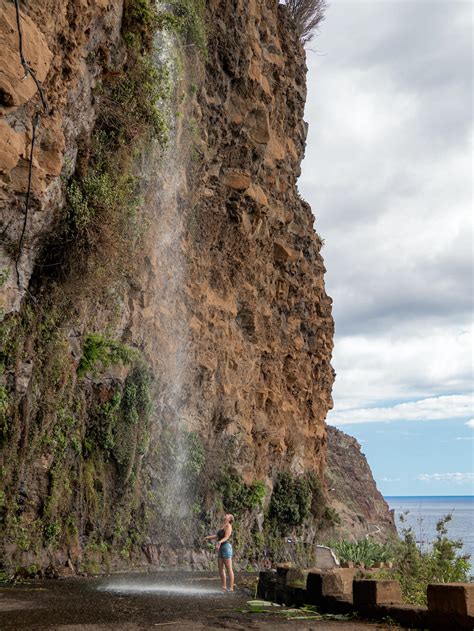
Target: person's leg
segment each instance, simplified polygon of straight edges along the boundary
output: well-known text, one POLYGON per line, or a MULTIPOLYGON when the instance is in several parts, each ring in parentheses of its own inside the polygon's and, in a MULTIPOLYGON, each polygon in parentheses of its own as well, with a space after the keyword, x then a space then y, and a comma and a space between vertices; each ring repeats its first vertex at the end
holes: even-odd
POLYGON ((231 558, 227 558, 223 560, 229 577, 229 591, 233 591, 234 589, 234 575, 232 565, 232 556, 231 558))
POLYGON ((226 590, 226 573, 224 565, 224 561, 223 559, 219 557, 218 560, 218 565, 219 573, 221 580, 223 590, 226 590))

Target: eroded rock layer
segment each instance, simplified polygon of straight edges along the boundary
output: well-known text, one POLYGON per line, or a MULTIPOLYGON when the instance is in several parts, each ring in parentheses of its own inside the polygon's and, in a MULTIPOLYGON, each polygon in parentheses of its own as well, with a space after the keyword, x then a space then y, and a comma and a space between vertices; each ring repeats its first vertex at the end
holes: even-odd
POLYGON ((14 2, 2 0, 0 4, 0 42, 1 58, 0 81, 0 216, 2 224, 2 240, 0 250, 0 263, 2 271, 2 293, 0 306, 4 312, 18 311, 41 247, 56 221, 64 202, 64 189, 60 176, 70 177, 75 168, 79 140, 90 137, 96 118, 93 90, 101 72, 92 59, 102 47, 116 52, 119 40, 123 3, 119 0, 86 1, 78 3, 55 0, 21 3, 20 22, 24 57, 42 87, 46 100, 47 111, 43 108, 33 76, 26 73, 21 63, 18 32, 14 2), (28 188, 29 164, 35 112, 42 114, 36 133, 31 184, 30 210, 22 250, 18 252, 24 220, 25 194, 28 188))
POLYGON ((324 267, 320 253, 321 243, 313 228, 314 218, 308 205, 299 197, 296 186, 305 144, 306 130, 302 115, 306 96, 304 52, 282 8, 273 0, 258 2, 211 2, 209 12, 215 17, 205 83, 200 102, 204 127, 205 161, 198 203, 194 209, 190 236, 193 253, 191 280, 192 327, 198 416, 212 423, 214 436, 221 433, 237 437, 243 444, 239 463, 248 478, 266 478, 284 465, 297 474, 309 470, 321 473, 324 465, 325 417, 331 405, 332 369, 330 365, 333 333, 331 302, 324 289, 324 267))

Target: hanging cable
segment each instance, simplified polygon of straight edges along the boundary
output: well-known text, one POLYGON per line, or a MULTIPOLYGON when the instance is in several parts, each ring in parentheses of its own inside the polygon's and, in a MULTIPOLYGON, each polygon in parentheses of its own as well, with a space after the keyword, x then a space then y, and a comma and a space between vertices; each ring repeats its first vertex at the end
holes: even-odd
POLYGON ((35 73, 30 66, 25 57, 23 51, 23 40, 20 17, 20 13, 19 0, 15 0, 16 16, 17 28, 18 32, 19 50, 20 60, 25 72, 25 77, 29 75, 31 76, 37 87, 42 103, 45 115, 48 115, 49 111, 48 105, 45 96, 43 89, 40 82, 37 78, 35 73))

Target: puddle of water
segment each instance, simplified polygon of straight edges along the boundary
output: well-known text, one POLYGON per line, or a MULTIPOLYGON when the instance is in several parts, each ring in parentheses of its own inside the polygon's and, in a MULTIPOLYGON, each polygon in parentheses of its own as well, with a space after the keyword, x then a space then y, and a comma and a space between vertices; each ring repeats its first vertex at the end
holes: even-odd
POLYGON ((97 588, 101 591, 105 591, 126 594, 159 594, 183 596, 193 596, 195 597, 216 595, 221 593, 221 590, 214 588, 186 586, 171 584, 129 583, 115 582, 117 583, 108 583, 97 588))

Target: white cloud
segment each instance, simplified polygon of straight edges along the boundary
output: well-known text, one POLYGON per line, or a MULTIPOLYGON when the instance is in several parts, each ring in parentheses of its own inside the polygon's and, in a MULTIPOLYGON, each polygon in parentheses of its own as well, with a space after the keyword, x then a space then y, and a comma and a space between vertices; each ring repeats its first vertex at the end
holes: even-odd
POLYGON ((436 418, 461 418, 473 414, 448 409, 447 395, 467 395, 472 389, 471 350, 473 337, 471 319, 472 296, 471 175, 471 32, 468 3, 429 2, 429 10, 414 2, 341 2, 330 6, 319 37, 313 42, 319 54, 308 53, 308 101, 306 115, 309 125, 308 145, 299 187, 314 209, 317 229, 327 242, 323 252, 327 269, 326 280, 328 293, 333 297, 336 334, 333 364, 337 374, 333 396, 336 405, 328 420, 336 425, 351 410, 353 422, 361 422, 367 411, 392 421, 400 411, 395 404, 410 400, 420 418, 426 418, 418 399, 438 399, 436 418), (395 411, 370 412, 390 401, 395 411), (419 36, 420 19, 424 26, 423 38, 419 36))
MULTIPOLYGON (((462 330, 455 324, 436 327, 409 322, 396 328, 389 326, 384 333, 345 336, 337 338, 333 363, 337 376, 334 388, 335 411, 358 407, 371 407, 388 399, 398 401, 412 399, 428 398, 436 395, 463 394, 471 391, 472 377, 471 356, 466 350, 471 345, 473 335, 469 329, 462 330)), ((468 411, 464 416, 472 416, 472 411, 468 411)))
POLYGON ((468 420, 465 424, 467 426, 471 428, 474 428, 474 419, 472 419, 468 420))
POLYGON ((474 440, 474 436, 470 436, 468 437, 456 437, 456 440, 461 441, 470 441, 474 440))
POLYGON ((474 401, 472 396, 462 395, 449 395, 402 403, 389 407, 364 408, 343 410, 329 413, 328 418, 329 422, 338 426, 343 425, 373 422, 416 421, 442 420, 463 418, 471 414, 474 401))
POLYGON ((382 482, 388 482, 386 483, 395 482, 399 482, 400 480, 400 478, 395 478, 383 477, 379 480, 382 482))
POLYGON ((416 480, 427 482, 447 482, 459 484, 465 484, 474 483, 474 473, 468 472, 466 473, 456 472, 454 473, 437 473, 429 474, 425 473, 419 474, 416 478, 416 480))

